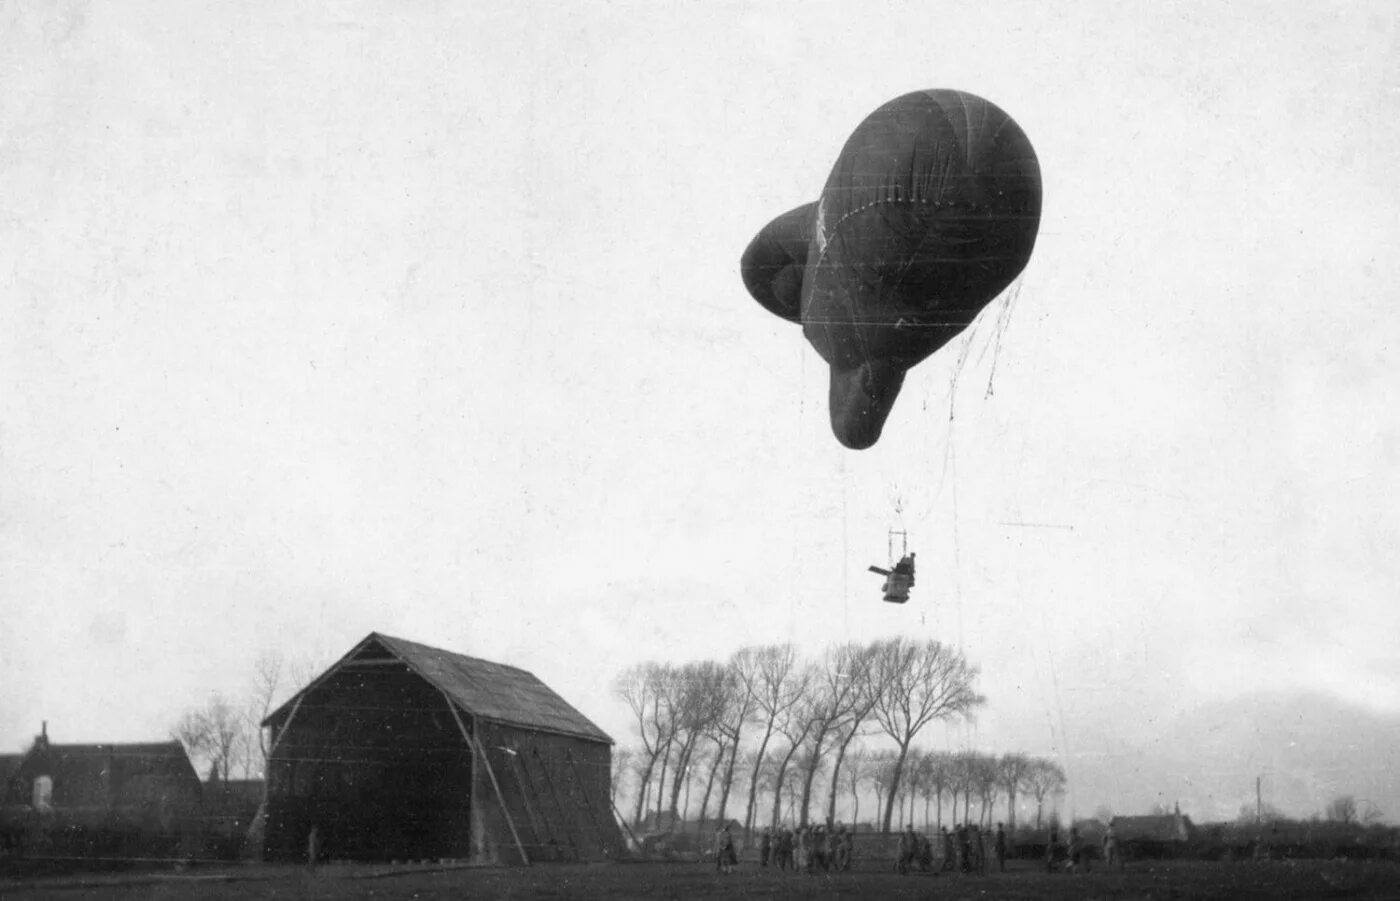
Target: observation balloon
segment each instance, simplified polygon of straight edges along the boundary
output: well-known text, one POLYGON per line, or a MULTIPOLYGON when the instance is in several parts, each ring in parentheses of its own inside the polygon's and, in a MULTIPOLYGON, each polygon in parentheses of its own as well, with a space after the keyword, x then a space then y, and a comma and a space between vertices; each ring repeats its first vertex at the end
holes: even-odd
POLYGON ((1038 230, 1042 191, 1038 160, 1024 132, 1003 110, 976 95, 954 90, 926 90, 900 96, 871 113, 848 138, 817 201, 780 215, 759 232, 742 255, 741 272, 749 293, 770 312, 802 325, 804 335, 830 367, 829 409, 833 432, 844 446, 859 450, 876 444, 908 370, 954 338, 1020 274, 1029 261, 1038 230))

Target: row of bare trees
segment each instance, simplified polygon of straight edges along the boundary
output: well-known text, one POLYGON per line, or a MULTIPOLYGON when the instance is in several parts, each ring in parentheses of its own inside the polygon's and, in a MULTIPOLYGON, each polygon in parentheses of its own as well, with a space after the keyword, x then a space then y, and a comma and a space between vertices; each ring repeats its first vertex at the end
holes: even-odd
POLYGON ((930 723, 968 717, 986 700, 974 690, 978 671, 958 650, 937 642, 895 638, 865 644, 849 643, 829 647, 817 659, 807 660, 790 644, 742 648, 724 662, 703 661, 681 664, 650 662, 627 668, 614 682, 614 694, 628 706, 639 743, 635 750, 616 754, 615 775, 635 774, 633 819, 640 823, 648 809, 679 815, 682 792, 704 785, 699 815, 704 818, 714 797, 716 816, 725 820, 736 789, 745 802, 744 827, 754 828, 760 794, 772 794, 772 822, 780 821, 786 796, 800 825, 809 822, 819 772, 826 771, 825 819, 834 819, 843 765, 860 735, 882 735, 893 744, 882 822, 888 832, 917 737, 930 723))
MULTIPOLYGON (((913 823, 917 818, 917 801, 923 801, 924 827, 942 828, 945 798, 951 805, 949 821, 992 826, 998 802, 1005 801, 1009 828, 1015 830, 1018 795, 1024 794, 1036 800, 1035 829, 1041 828, 1045 802, 1060 794, 1067 784, 1063 769, 1055 762, 1018 753, 991 755, 971 750, 955 752, 913 749, 905 760, 908 777, 901 785, 893 774, 898 764, 898 751, 882 749, 857 756, 864 773, 863 781, 873 789, 877 799, 894 797, 903 822, 913 823), (973 817, 973 803, 978 811, 973 817)), ((858 810, 860 777, 852 776, 851 785, 854 809, 858 810)))

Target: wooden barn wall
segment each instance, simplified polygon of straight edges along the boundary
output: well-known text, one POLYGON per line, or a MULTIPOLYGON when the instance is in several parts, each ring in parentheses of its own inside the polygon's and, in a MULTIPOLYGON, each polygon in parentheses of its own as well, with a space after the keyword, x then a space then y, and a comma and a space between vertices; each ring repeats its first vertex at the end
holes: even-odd
MULTIPOLYGON (((317 825, 323 859, 374 860, 430 860, 470 856, 472 757, 442 694, 402 666, 360 666, 337 672, 303 698, 269 761, 265 851, 267 860, 305 861, 311 826, 317 825)), ((283 723, 272 723, 275 736, 283 723)))
MULTIPOLYGON (((603 743, 478 720, 476 728, 514 826, 532 862, 560 860, 595 860, 616 856, 623 843, 610 809, 610 746, 603 743)), ((482 805, 485 826, 500 860, 513 859, 513 837, 497 802, 482 805)))

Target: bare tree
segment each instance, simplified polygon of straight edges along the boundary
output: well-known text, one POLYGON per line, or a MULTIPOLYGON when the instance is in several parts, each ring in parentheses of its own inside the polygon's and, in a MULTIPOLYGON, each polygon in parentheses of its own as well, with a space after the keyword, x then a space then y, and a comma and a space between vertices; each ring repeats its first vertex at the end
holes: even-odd
POLYGON ((673 816, 677 815, 681 789, 691 774, 694 754, 701 741, 712 729, 723 708, 723 685, 725 678, 725 668, 713 660, 685 664, 667 684, 669 690, 664 695, 665 701, 671 705, 672 718, 676 725, 673 745, 676 757, 669 809, 673 816))
POLYGON ((721 782, 717 819, 724 820, 735 777, 743 729, 753 720, 757 707, 758 675, 758 657, 760 652, 757 648, 746 647, 733 654, 727 664, 724 707, 716 721, 716 729, 728 750, 728 759, 721 782))
POLYGON ((979 823, 985 829, 990 826, 992 813, 999 790, 1000 777, 997 757, 979 754, 975 757, 974 780, 976 794, 980 803, 979 816, 979 823))
POLYGON ((925 801, 925 827, 942 828, 942 797, 948 786, 949 774, 949 754, 941 751, 911 751, 912 764, 905 764, 911 769, 912 782, 921 798, 925 801), (931 818, 930 813, 931 807, 933 812, 931 818))
MULTIPOLYGON (((846 766, 844 774, 852 799, 851 823, 858 823, 859 801, 859 785, 866 779, 869 754, 862 748, 858 746, 844 757, 846 766)), ((829 810, 830 819, 835 820, 834 801, 829 810)), ((837 769, 833 765, 833 787, 837 781, 837 769)))
POLYGON ((1052 761, 1040 758, 1033 758, 1023 786, 1035 799, 1037 804, 1036 823, 1038 831, 1041 827, 1044 798, 1058 794, 1066 785, 1066 777, 1062 768, 1052 761))
MULTIPOLYGON (((873 676, 876 646, 847 643, 828 650, 825 655, 819 692, 823 702, 815 706, 825 725, 820 739, 814 739, 814 745, 819 755, 822 744, 829 734, 835 745, 836 753, 832 766, 826 816, 829 821, 834 821, 840 770, 850 744, 869 720, 874 706, 878 700, 880 688, 873 676)), ((810 784, 810 777, 804 792, 803 810, 807 809, 810 784)))
POLYGON ((873 714, 880 727, 895 741, 898 751, 883 822, 883 831, 890 831, 902 768, 913 740, 926 725, 935 720, 966 716, 986 700, 972 688, 978 672, 957 650, 932 640, 917 643, 903 637, 879 643, 874 668, 876 681, 883 687, 878 703, 873 706, 873 714))
POLYGON ((788 767, 781 772, 777 779, 778 788, 775 795, 775 803, 783 798, 787 799, 783 820, 787 822, 795 821, 795 807, 797 794, 802 778, 802 771, 796 767, 788 767))
MULTIPOLYGON (((614 681, 613 693, 628 705, 633 717, 633 723, 641 742, 636 768, 638 781, 634 823, 640 825, 656 765, 663 759, 669 749, 675 728, 668 706, 663 703, 663 688, 669 677, 669 669, 653 661, 633 666, 622 672, 614 681)), ((656 790, 659 796, 661 788, 659 784, 656 790)))
POLYGON ((1355 797, 1351 795, 1343 795, 1335 798, 1327 806, 1325 812, 1327 820, 1345 825, 1357 822, 1358 807, 1355 797))
POLYGON ((821 754, 815 741, 810 737, 795 759, 794 764, 799 775, 799 787, 801 791, 801 800, 797 802, 798 823, 805 825, 811 815, 807 805, 812 793, 812 787, 817 777, 825 774, 830 761, 821 754))
POLYGON ((910 802, 910 817, 906 822, 912 819, 914 804, 919 799, 924 800, 924 827, 928 826, 931 814, 931 800, 928 787, 928 753, 918 748, 911 748, 905 761, 905 782, 910 802))
POLYGON ((708 768, 708 773, 705 783, 705 790, 702 798, 697 820, 697 832, 703 829, 704 821, 709 808, 709 803, 715 786, 715 782, 725 757, 725 744, 713 735, 711 739, 714 743, 714 747, 707 752, 703 751, 697 753, 700 765, 708 768))
POLYGON ((953 803, 952 808, 954 822, 968 823, 970 819, 970 801, 977 783, 978 756, 975 751, 965 750, 952 755, 950 759, 949 779, 953 803), (958 811, 958 800, 960 795, 963 800, 963 808, 960 819, 958 811))
POLYGON ((283 690, 285 662, 279 651, 263 651, 255 661, 252 682, 245 714, 247 732, 256 738, 261 775, 266 774, 268 757, 270 753, 270 737, 262 727, 262 723, 271 711, 283 690))
POLYGON ((755 821, 755 809, 760 775, 763 771, 769 744, 781 721, 788 716, 802 696, 797 653, 793 646, 789 644, 761 647, 748 658, 746 665, 754 668, 747 671, 755 686, 754 701, 762 732, 753 760, 751 770, 748 801, 745 818, 745 829, 751 831, 755 821))
POLYGON ((633 749, 624 747, 617 747, 611 752, 610 800, 616 806, 619 794, 622 790, 627 774, 635 771, 634 760, 636 754, 633 749))
POLYGON ((894 784, 895 763, 898 755, 896 751, 889 749, 880 749, 869 755, 867 771, 869 783, 876 793, 877 808, 885 806, 886 798, 892 799, 891 790, 894 784))
MULTIPOLYGON (((746 785, 749 775, 749 769, 752 764, 752 752, 745 752, 741 746, 738 760, 733 763, 733 780, 736 785, 746 785)), ((731 814, 727 813, 727 808, 722 808, 717 813, 717 817, 721 820, 733 819, 731 814)), ((735 797, 731 793, 731 798, 735 797)))
POLYGON ((242 752, 245 756, 249 750, 245 719, 221 694, 214 694, 204 707, 187 711, 171 730, 172 737, 180 741, 190 756, 208 762, 225 782, 229 780, 232 765, 242 752))
MULTIPOLYGON (((776 772, 776 763, 772 755, 765 756, 763 760, 759 761, 756 749, 747 751, 744 756, 746 766, 750 774, 750 782, 752 789, 750 804, 751 809, 756 806, 758 799, 771 792, 775 784, 776 772)), ((745 826, 746 830, 751 830, 751 826, 745 826)))
POLYGON ((789 791, 789 797, 794 784, 800 785, 800 768, 789 773, 788 766, 801 750, 811 730, 812 722, 808 715, 806 706, 800 703, 800 698, 804 695, 809 685, 809 673, 804 671, 794 683, 793 687, 799 702, 789 705, 784 714, 776 723, 777 730, 788 742, 786 750, 776 755, 775 796, 771 823, 775 828, 780 822, 780 803, 784 791, 789 791))
POLYGON ((921 760, 925 769, 925 791, 931 793, 935 803, 936 815, 935 828, 942 828, 942 800, 944 793, 950 790, 953 777, 953 756, 946 751, 926 752, 921 760))
POLYGON ((1006 793, 1008 800, 1008 821, 1009 831, 1014 832, 1016 827, 1016 797, 1018 790, 1025 784, 1031 765, 1031 759, 1024 753, 1005 753, 997 761, 997 775, 1001 790, 1006 793))

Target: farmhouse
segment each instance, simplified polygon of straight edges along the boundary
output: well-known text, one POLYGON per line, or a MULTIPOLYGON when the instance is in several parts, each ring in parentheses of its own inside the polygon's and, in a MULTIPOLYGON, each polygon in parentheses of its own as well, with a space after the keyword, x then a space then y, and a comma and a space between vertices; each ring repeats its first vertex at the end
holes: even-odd
POLYGON ((1178 805, 1171 814, 1114 817, 1112 823, 1123 851, 1130 857, 1171 857, 1181 853, 1181 849, 1196 838, 1196 828, 1189 817, 1181 813, 1178 805))
POLYGON ((172 853, 197 834, 201 800, 201 785, 182 745, 176 741, 122 744, 51 744, 46 725, 29 750, 13 764, 0 796, 0 817, 12 841, 64 844, 62 850, 76 854, 142 854, 172 853))
POLYGON ((610 806, 611 739, 532 674, 514 667, 473 658, 373 632, 264 720, 271 740, 263 846, 267 860, 306 860, 313 828, 320 858, 351 860, 415 860, 466 859, 480 862, 527 863, 543 860, 589 860, 617 854, 623 843, 610 806))
POLYGON ((1135 816, 1119 816, 1112 819, 1119 841, 1137 841, 1154 842, 1167 844, 1188 842, 1195 836, 1195 827, 1189 816, 1182 815, 1178 807, 1170 814, 1135 816))

